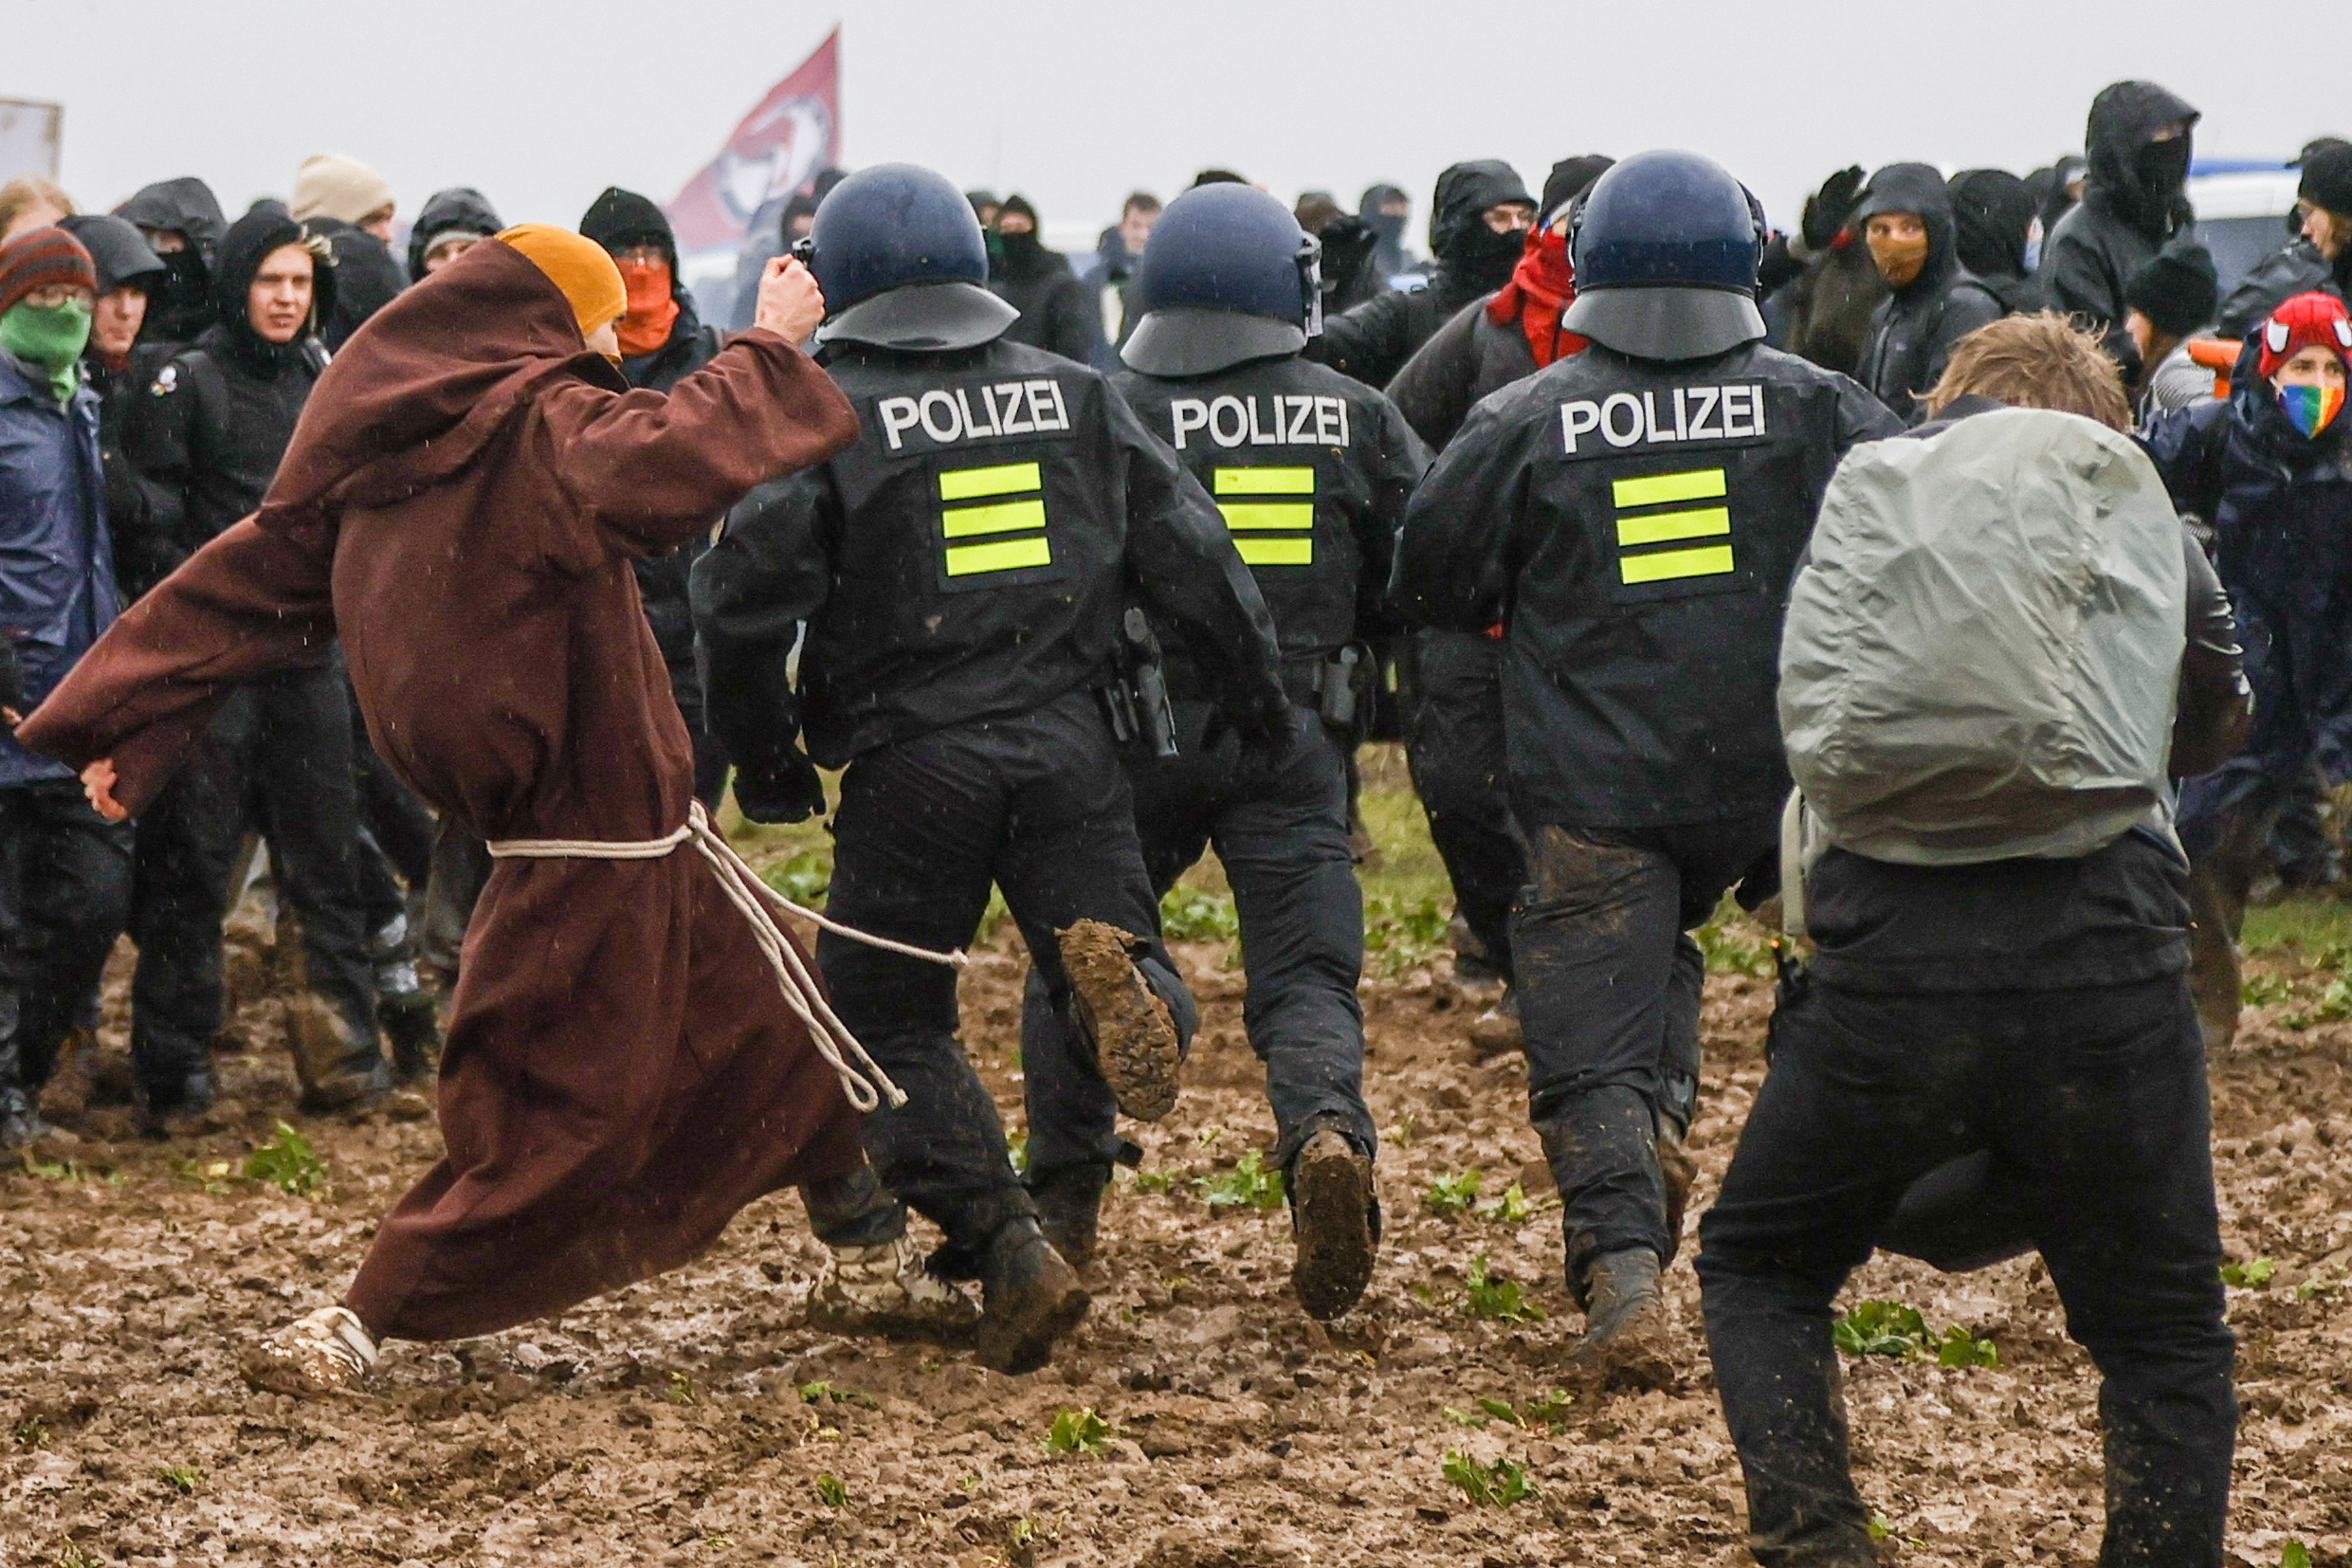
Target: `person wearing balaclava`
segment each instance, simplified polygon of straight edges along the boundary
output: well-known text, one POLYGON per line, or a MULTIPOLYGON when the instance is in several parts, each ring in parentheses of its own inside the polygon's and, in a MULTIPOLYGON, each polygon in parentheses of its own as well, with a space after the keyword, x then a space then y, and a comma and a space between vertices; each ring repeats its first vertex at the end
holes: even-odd
POLYGON ((1973 169, 1956 173, 1946 182, 1954 209, 1956 252, 1960 264, 2011 314, 2029 313, 2042 308, 2042 296, 2026 258, 2037 206, 2025 181, 2002 169, 1973 169))
MULTIPOLYGON (((86 248, 62 228, 33 229, 0 247, 0 556, 39 566, 0 572, 0 666, 9 677, 0 694, 9 723, 48 693, 115 619, 119 608, 106 527, 99 447, 99 398, 82 380, 79 368, 100 281, 86 248)), ((43 1134, 33 1103, 124 925, 130 886, 130 834, 127 826, 107 823, 85 803, 71 769, 27 751, 0 729, 0 1151, 15 1151, 43 1134)))
POLYGON ((1898 162, 1873 173, 1852 212, 1873 263, 1890 292, 1874 309, 1854 376, 1900 417, 1915 424, 1921 416, 1920 398, 1940 380, 1954 345, 1967 334, 2006 315, 2003 305, 1961 265, 1956 252, 1952 201, 1944 178, 1932 165, 1898 162))
POLYGON ((1311 340, 1306 355, 1372 386, 1385 388, 1412 356, 1456 312, 1508 283, 1520 259, 1538 207, 1515 171, 1500 160, 1478 160, 1452 165, 1440 175, 1435 188, 1430 234, 1436 264, 1425 287, 1381 295, 1326 322, 1323 335, 1311 340))
POLYGON ((396 204, 390 184, 367 165, 340 155, 319 154, 305 159, 298 171, 288 210, 291 217, 326 241, 337 275, 334 308, 321 318, 319 335, 329 352, 337 351, 368 318, 397 295, 410 280, 389 246, 396 204))
POLYGON ((1384 280, 1393 280, 1416 269, 1418 262, 1404 246, 1404 235, 1411 214, 1411 195, 1395 185, 1377 184, 1362 191, 1357 217, 1377 236, 1370 263, 1376 274, 1384 280))
MULTIPOLYGON (((626 293, 626 308, 615 326, 621 374, 631 386, 667 393, 679 380, 707 364, 722 346, 719 329, 702 322, 691 294, 680 278, 674 231, 660 207, 643 194, 610 186, 592 203, 579 223, 579 233, 604 247, 618 268, 626 293)), ((667 666, 671 687, 695 746, 695 797, 715 811, 727 778, 726 757, 705 724, 702 687, 696 666, 688 587, 690 569, 708 543, 699 537, 662 554, 638 557, 634 563, 643 607, 667 666)))
POLYGON ((2185 186, 2193 154, 2193 131, 2200 111, 2153 82, 2128 81, 2111 84, 2096 97, 2089 112, 2086 139, 2088 171, 2082 201, 2058 221, 2045 238, 2037 275, 2051 307, 2088 322, 2103 333, 2105 347, 2132 383, 2142 369, 2124 328, 2124 290, 2132 275, 2192 220, 2185 186))
POLYGON ((457 187, 441 191, 428 197, 410 228, 408 246, 408 269, 411 282, 422 280, 482 241, 493 237, 505 227, 488 199, 474 188, 457 187))
POLYGON ((1066 257, 1045 246, 1035 210, 1026 197, 1014 192, 1000 204, 995 224, 989 288, 1021 313, 1005 336, 1008 341, 1023 343, 1084 363, 1092 361, 1100 343, 1100 325, 1090 293, 1076 275, 1066 257))
POLYGON ((152 293, 140 334, 140 345, 155 344, 166 357, 192 340, 213 322, 210 269, 228 223, 210 187, 192 175, 146 185, 119 207, 114 214, 134 225, 165 265, 165 274, 152 293))

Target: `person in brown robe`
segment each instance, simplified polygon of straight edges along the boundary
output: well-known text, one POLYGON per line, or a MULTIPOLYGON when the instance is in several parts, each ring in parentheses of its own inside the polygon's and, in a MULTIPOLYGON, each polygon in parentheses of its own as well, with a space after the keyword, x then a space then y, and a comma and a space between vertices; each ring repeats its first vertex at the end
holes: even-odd
MULTIPOLYGON (((630 389, 602 353, 624 297, 570 246, 578 236, 534 228, 481 244, 372 318, 326 372, 261 510, 227 530, 135 607, 17 733, 26 745, 83 769, 95 801, 135 810, 150 800, 233 686, 340 639, 373 744, 418 793, 478 838, 645 843, 687 822, 694 757, 629 563, 707 531, 755 483, 822 460, 853 439, 856 416, 826 374, 793 346, 821 319, 822 299, 797 264, 775 264, 763 284, 761 321, 665 394, 630 389)), ((856 1117, 831 1067, 787 1005, 750 924, 691 844, 657 859, 501 858, 468 932, 439 1085, 447 1154, 387 1216, 343 1301, 264 1340, 246 1373, 270 1386, 351 1383, 367 1371, 380 1338, 440 1340, 499 1330, 687 1262, 748 1202, 792 1182, 835 1186, 863 1173, 856 1117)))

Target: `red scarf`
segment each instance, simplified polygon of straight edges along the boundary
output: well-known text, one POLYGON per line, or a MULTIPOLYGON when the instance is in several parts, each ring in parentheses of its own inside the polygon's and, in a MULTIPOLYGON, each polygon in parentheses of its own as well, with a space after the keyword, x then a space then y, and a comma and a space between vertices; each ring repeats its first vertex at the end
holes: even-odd
POLYGON ((665 260, 623 262, 618 264, 626 289, 627 308, 616 324, 619 345, 625 357, 654 353, 667 342, 680 308, 674 296, 670 267, 665 260))
POLYGON ((1559 328, 1561 313, 1577 295, 1564 235, 1540 229, 1530 234, 1510 281, 1491 298, 1486 308, 1488 319, 1499 326, 1509 327, 1515 320, 1524 334, 1539 369, 1550 366, 1557 358, 1577 354, 1588 345, 1587 337, 1559 328))

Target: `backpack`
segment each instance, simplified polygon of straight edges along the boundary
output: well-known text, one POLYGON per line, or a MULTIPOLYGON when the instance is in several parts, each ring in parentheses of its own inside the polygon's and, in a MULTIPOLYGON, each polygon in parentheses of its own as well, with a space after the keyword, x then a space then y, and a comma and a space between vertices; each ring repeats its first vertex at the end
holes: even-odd
POLYGON ((1928 866, 2088 855, 2142 822, 2170 833, 2167 760, 2185 632, 2184 532, 2154 465, 2131 440, 2084 417, 2040 410, 1998 410, 1962 418, 1931 437, 1889 439, 1855 447, 1833 475, 1790 598, 1781 646, 1778 711, 1789 765, 1802 800, 1793 800, 1783 848, 1830 844, 1882 861, 1928 866))

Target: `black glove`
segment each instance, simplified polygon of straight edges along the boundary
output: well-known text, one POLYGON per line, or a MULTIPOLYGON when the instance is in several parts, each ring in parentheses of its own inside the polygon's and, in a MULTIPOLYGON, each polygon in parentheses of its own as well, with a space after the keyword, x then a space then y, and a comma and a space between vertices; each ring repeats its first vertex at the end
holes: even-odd
POLYGON ((1335 292, 1354 283, 1377 248, 1378 234, 1359 217, 1344 214, 1324 225, 1318 236, 1322 248, 1322 276, 1327 292, 1335 292))
POLYGON ((827 802, 822 777, 805 755, 795 747, 788 747, 760 767, 739 767, 734 783, 735 797, 745 818, 764 824, 794 824, 826 811, 827 802))
POLYGON ((1845 226, 1867 176, 1859 165, 1851 166, 1830 176, 1814 194, 1806 198, 1799 230, 1807 249, 1816 252, 1827 248, 1845 226))
POLYGON ((1228 702, 1212 713, 1203 738, 1203 750, 1212 748, 1223 729, 1231 728, 1240 745, 1239 770, 1246 775, 1260 776, 1276 772, 1290 758, 1302 738, 1306 715, 1279 690, 1251 699, 1228 702))

